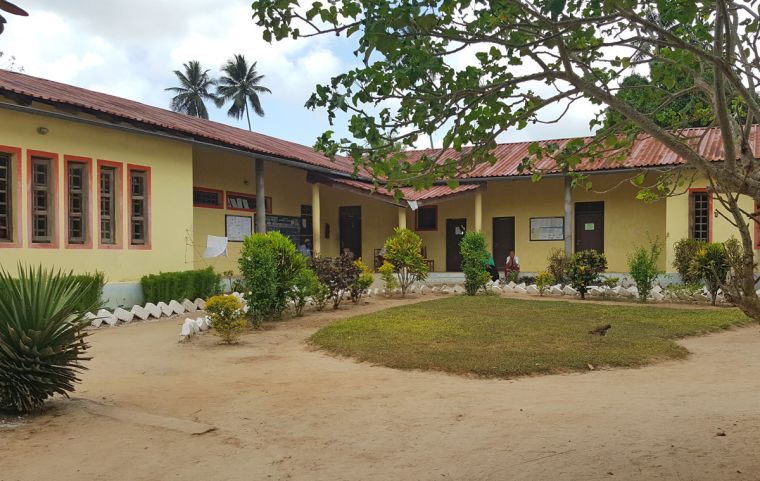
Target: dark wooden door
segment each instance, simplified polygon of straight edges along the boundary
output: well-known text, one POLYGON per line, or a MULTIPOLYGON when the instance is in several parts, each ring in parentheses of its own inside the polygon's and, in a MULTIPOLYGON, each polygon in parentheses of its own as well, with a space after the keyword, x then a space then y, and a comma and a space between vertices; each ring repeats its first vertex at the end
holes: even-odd
POLYGON ((312 218, 313 220, 312 205, 301 205, 301 216, 299 236, 299 245, 304 243, 305 240, 308 239, 313 247, 313 231, 312 218))
POLYGON ((493 217, 493 225, 492 254, 496 265, 499 270, 503 270, 506 262, 506 258, 510 250, 515 250, 515 217, 493 217))
POLYGON ((462 257, 459 248, 459 244, 466 231, 467 218, 462 218, 458 219, 446 219, 446 272, 457 272, 461 271, 462 257))
POLYGON ((345 206, 339 208, 339 240, 341 255, 346 248, 351 251, 356 258, 361 257, 362 253, 361 206, 345 206))
POLYGON ((577 202, 575 205, 575 252, 593 249, 600 253, 604 252, 604 202, 577 202))

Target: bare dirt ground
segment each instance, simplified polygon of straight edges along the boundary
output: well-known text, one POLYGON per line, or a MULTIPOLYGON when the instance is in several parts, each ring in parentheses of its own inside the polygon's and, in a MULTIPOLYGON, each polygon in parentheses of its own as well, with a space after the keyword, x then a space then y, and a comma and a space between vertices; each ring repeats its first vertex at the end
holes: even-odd
POLYGON ((177 344, 180 318, 96 331, 91 338, 93 359, 74 400, 55 400, 44 414, 19 423, 13 419, 0 423, 0 481, 177 480, 500 480, 760 480, 760 329, 756 326, 683 341, 693 355, 687 360, 630 370, 612 370, 506 381, 470 379, 436 373, 404 372, 338 359, 308 348, 304 339, 331 319, 411 301, 373 300, 368 304, 284 321, 263 332, 248 334, 238 346, 221 346, 213 335, 204 335, 189 343, 177 344), (188 434, 192 421, 217 428, 204 434, 188 434), (103 415, 111 409, 119 416, 103 415))

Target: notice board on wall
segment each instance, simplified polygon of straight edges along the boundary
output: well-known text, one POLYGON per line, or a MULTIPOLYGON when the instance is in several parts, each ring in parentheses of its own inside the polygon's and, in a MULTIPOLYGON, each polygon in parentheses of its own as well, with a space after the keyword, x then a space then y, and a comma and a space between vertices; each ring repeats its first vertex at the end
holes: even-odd
POLYGON ((277 231, 292 241, 295 245, 299 245, 301 236, 301 216, 266 215, 266 217, 266 228, 267 232, 277 231))
POLYGON ((530 218, 530 241, 545 241, 564 240, 564 217, 536 217, 534 218, 530 218))
POLYGON ((246 237, 251 235, 253 231, 253 216, 227 215, 225 217, 225 235, 228 239, 229 242, 242 242, 246 237))

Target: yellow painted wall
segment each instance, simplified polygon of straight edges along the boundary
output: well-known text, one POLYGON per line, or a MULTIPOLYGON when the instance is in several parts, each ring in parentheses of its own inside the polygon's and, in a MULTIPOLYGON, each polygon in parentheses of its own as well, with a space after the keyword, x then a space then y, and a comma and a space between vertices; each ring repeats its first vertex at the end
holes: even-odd
MULTIPOLYGON (((339 255, 339 206, 362 206, 362 258, 373 259, 373 249, 380 248, 397 223, 397 208, 392 205, 361 195, 321 184, 320 189, 321 208, 322 254, 328 256, 339 255), (327 233, 326 224, 330 225, 330 237, 326 238, 327 233)), ((194 185, 200 187, 255 194, 255 162, 252 157, 206 148, 196 148, 194 154, 194 185)), ((306 180, 306 170, 265 161, 265 195, 272 198, 272 215, 301 216, 301 205, 312 205, 312 186, 306 180)), ((203 259, 202 254, 206 247, 208 235, 225 236, 225 215, 253 215, 250 213, 232 210, 195 207, 194 212, 193 258, 196 269, 211 265, 219 272, 231 270, 237 273, 237 263, 242 245, 239 241, 229 243, 227 258, 203 259)))
POLYGON ((81 272, 103 271, 109 282, 137 281, 143 274, 187 269, 193 266, 185 261, 185 235, 192 227, 192 151, 189 144, 145 135, 139 135, 19 112, 0 110, 0 144, 22 148, 22 183, 23 187, 21 226, 24 239, 23 248, 0 248, 0 265, 14 270, 17 262, 54 266, 81 272), (95 178, 98 158, 123 163, 121 195, 122 213, 120 226, 122 239, 127 231, 126 165, 131 163, 151 167, 151 234, 152 248, 148 250, 129 249, 126 242, 122 242, 122 249, 101 249, 97 247, 98 231, 96 195, 92 195, 90 212, 92 231, 93 247, 85 249, 66 248, 64 236, 64 154, 93 158, 93 190, 97 184, 95 178), (59 241, 58 248, 29 248, 28 225, 27 169, 26 156, 27 149, 46 151, 59 154, 57 195, 59 200, 56 225, 59 241), (37 128, 41 126, 48 128, 49 132, 45 135, 37 134, 37 128))
MULTIPOLYGON (((547 255, 552 248, 563 248, 564 241, 530 241, 530 217, 564 216, 564 190, 562 178, 546 178, 537 183, 527 179, 495 181, 488 182, 483 198, 483 231, 490 246, 492 239, 492 223, 494 217, 515 217, 516 253, 520 259, 522 270, 526 272, 534 272, 545 269, 547 255)), ((658 236, 662 240, 665 236, 665 202, 645 203, 635 198, 637 189, 625 183, 603 194, 577 189, 572 193, 574 202, 605 201, 605 252, 608 258, 609 272, 625 272, 627 255, 636 242, 645 243, 648 235, 652 237, 658 236)), ((427 248, 429 257, 435 261, 435 271, 445 271, 445 237, 446 219, 466 217, 468 229, 475 229, 475 198, 474 193, 438 204, 438 230, 433 232, 418 232, 427 248)), ((600 191, 609 190, 626 178, 619 174, 592 176, 594 189, 600 191)), ((410 210, 410 227, 414 226, 413 215, 410 210)), ((663 258, 662 267, 666 264, 663 258)))
MULTIPOLYGON (((675 257, 674 250, 674 244, 681 239, 689 237, 689 197, 688 193, 667 198, 667 220, 668 234, 666 252, 668 271, 674 271, 672 264, 675 257)), ((712 211, 710 217, 712 236, 712 242, 724 242, 731 237, 740 238, 738 229, 721 216, 715 217, 715 212, 719 211, 730 218, 730 214, 722 206, 716 198, 712 203, 712 211)), ((739 200, 740 207, 747 212, 754 212, 753 199, 743 195, 739 200)), ((690 188, 705 188, 709 185, 705 179, 696 179, 690 188)), ((754 227, 750 225, 750 230, 754 238, 754 227)), ((758 257, 756 250, 756 258, 758 257)))

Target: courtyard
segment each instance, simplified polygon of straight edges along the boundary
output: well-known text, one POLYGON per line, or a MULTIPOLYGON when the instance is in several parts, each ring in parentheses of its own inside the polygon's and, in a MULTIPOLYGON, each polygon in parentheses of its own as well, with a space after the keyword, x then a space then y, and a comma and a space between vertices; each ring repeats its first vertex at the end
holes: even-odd
MULTIPOLYGON (((222 346, 214 335, 203 335, 181 344, 176 341, 182 317, 98 330, 90 337, 92 359, 72 400, 57 399, 47 404, 44 413, 21 420, 7 418, 0 424, 1 480, 8 481, 47 479, 54 471, 58 480, 367 480, 371 479, 548 480, 560 479, 755 480, 760 469, 755 447, 760 444, 760 416, 756 405, 760 386, 760 333, 755 325, 677 341, 679 357, 634 369, 601 367, 588 372, 501 379, 489 379, 430 371, 393 369, 324 353, 307 340, 321 328, 358 315, 387 315, 400 306, 422 307, 432 296, 404 299, 372 298, 369 302, 264 325, 266 329, 246 334, 239 345, 222 346)), ((612 329, 602 343, 621 334, 627 321, 611 317, 612 329)), ((699 312, 722 316, 735 310, 702 308, 699 312)), ((583 308, 616 309, 620 304, 588 305, 583 308)), ((470 301, 460 296, 433 302, 470 301)), ((689 311, 672 309, 674 319, 689 311)))

